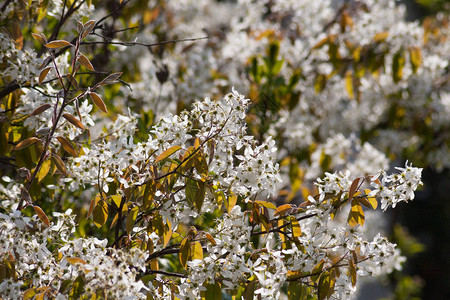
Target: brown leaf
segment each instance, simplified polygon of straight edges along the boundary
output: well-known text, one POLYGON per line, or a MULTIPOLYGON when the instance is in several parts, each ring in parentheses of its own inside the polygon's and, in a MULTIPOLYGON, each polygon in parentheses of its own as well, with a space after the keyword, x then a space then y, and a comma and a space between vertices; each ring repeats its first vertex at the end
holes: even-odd
POLYGON ((23 149, 37 142, 40 142, 40 139, 36 137, 30 137, 25 139, 16 145, 12 150, 14 151, 23 149))
POLYGON ((39 84, 43 84, 42 83, 50 70, 53 68, 51 67, 47 67, 45 68, 40 72, 39 77, 39 84))
POLYGON ((78 84, 78 83, 76 79, 72 74, 68 73, 65 75, 70 82, 71 86, 72 85, 77 91, 79 87, 78 84))
POLYGON ((63 116, 64 118, 75 126, 83 130, 85 129, 82 123, 77 119, 73 116, 69 114, 65 113, 63 116))
POLYGON ((44 104, 42 105, 41 105, 33 111, 30 115, 31 116, 35 116, 40 114, 45 111, 52 106, 49 104, 44 104))
POLYGON ((119 80, 118 79, 122 74, 122 72, 117 72, 119 73, 114 73, 109 75, 101 81, 102 86, 103 85, 106 84, 110 84, 115 83, 119 80))
POLYGON ((90 61, 84 54, 80 54, 80 55, 77 60, 79 60, 77 61, 81 63, 81 65, 82 65, 91 71, 94 71, 94 67, 92 65, 90 61))
POLYGON ((23 200, 27 203, 32 203, 32 199, 29 193, 25 188, 21 188, 21 196, 23 200))
POLYGON ((58 170, 64 175, 68 174, 67 173, 66 168, 63 161, 62 160, 58 155, 54 154, 53 154, 51 158, 52 160, 55 164, 58 170))
POLYGON ((105 104, 101 98, 97 93, 91 92, 89 95, 97 107, 104 112, 107 113, 107 108, 105 104))
POLYGON ((50 223, 48 218, 42 209, 38 206, 33 206, 34 209, 39 218, 45 225, 50 226, 50 223))
POLYGON ((32 33, 33 38, 39 42, 44 45, 47 44, 47 40, 46 36, 42 33, 32 33))
POLYGON ((84 25, 84 31, 81 37, 82 39, 86 37, 92 30, 94 27, 96 23, 96 21, 94 20, 91 20, 87 21, 84 25))
POLYGON ((69 153, 73 156, 78 156, 77 152, 71 143, 66 138, 59 136, 57 138, 63 148, 69 153))
POLYGON ((53 49, 55 49, 68 46, 73 46, 70 42, 63 40, 55 40, 50 42, 46 44, 45 43, 45 47, 53 49))

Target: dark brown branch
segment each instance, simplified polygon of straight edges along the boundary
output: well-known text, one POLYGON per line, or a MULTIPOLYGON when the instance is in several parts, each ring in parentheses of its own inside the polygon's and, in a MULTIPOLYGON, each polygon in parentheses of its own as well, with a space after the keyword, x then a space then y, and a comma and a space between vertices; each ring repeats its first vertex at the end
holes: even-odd
POLYGON ((97 41, 85 42, 81 42, 81 44, 86 45, 92 45, 101 44, 112 45, 133 46, 137 46, 152 47, 162 45, 175 43, 179 42, 183 42, 196 41, 210 38, 207 36, 204 37, 196 38, 178 39, 159 42, 146 44, 147 43, 133 42, 124 42, 116 41, 118 42, 108 41, 97 41))

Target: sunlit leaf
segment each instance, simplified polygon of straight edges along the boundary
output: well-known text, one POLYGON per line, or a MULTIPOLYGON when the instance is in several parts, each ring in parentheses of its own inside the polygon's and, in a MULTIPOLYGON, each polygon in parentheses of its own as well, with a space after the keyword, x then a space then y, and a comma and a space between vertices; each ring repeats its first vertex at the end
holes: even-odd
POLYGON ((78 156, 77 152, 71 143, 65 138, 61 136, 57 137, 57 139, 60 143, 63 148, 69 153, 73 156, 78 156))
POLYGON ((51 67, 47 67, 45 68, 40 72, 38 81, 40 85, 41 83, 42 85, 42 83, 45 79, 45 78, 50 70, 53 68, 51 67))
POLYGON ((91 98, 97 107, 102 111, 106 113, 107 113, 107 108, 104 102, 99 95, 93 92, 89 93, 90 98, 91 98))
POLYGON ((89 59, 83 54, 80 54, 80 55, 77 60, 78 60, 79 63, 91 71, 95 71, 93 66, 89 59))
POLYGON ((67 113, 66 113, 62 115, 64 116, 63 117, 72 124, 77 127, 83 130, 85 129, 84 126, 78 119, 71 115, 67 113))
POLYGON ((42 33, 32 33, 33 38, 39 42, 44 45, 47 43, 47 39, 45 35, 42 33))
POLYGON ((157 157, 154 163, 156 163, 163 160, 167 158, 176 152, 181 149, 181 146, 173 146, 166 150, 157 157))
POLYGON ((126 223, 126 230, 128 234, 131 234, 132 230, 134 227, 139 210, 139 207, 133 207, 129 212, 127 216, 126 223))
POLYGON ((33 208, 36 213, 41 221, 47 226, 50 226, 50 224, 49 220, 47 216, 42 209, 38 206, 34 205, 33 208))
POLYGON ((93 211, 93 220, 95 225, 99 228, 105 224, 107 220, 108 216, 108 207, 106 202, 102 200, 100 200, 95 207, 93 211))
POLYGON ((55 40, 50 42, 46 44, 45 43, 45 47, 55 49, 68 46, 73 46, 72 44, 67 41, 63 40, 55 40))
POLYGON ((279 206, 276 210, 273 216, 283 216, 287 214, 292 208, 291 204, 286 204, 279 206))

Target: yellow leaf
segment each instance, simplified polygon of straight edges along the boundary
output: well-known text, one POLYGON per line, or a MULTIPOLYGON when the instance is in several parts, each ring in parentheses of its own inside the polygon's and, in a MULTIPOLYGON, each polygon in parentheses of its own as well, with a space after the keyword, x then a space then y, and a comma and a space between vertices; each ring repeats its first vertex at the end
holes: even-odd
POLYGON ((163 160, 167 158, 182 148, 179 146, 173 146, 166 150, 157 157, 154 163, 156 163, 163 160))
POLYGON ((45 43, 45 47, 55 49, 68 46, 73 46, 72 44, 67 41, 63 40, 55 40, 50 42, 46 44, 45 43))
POLYGON ((82 264, 87 264, 87 262, 80 258, 76 257, 70 257, 66 258, 66 259, 69 263, 73 265, 82 264))
POLYGON ((107 220, 108 214, 108 207, 106 202, 102 200, 100 200, 95 207, 93 211, 93 220, 95 225, 99 228, 105 224, 107 220))
POLYGON ((345 77, 345 84, 348 95, 349 93, 349 98, 354 99, 353 79, 353 75, 351 71, 347 71, 345 77))
POLYGON ((49 160, 45 160, 42 164, 40 169, 37 175, 38 182, 41 182, 44 177, 48 174, 51 166, 51 161, 49 160))
POLYGON ((203 250, 201 245, 200 242, 196 241, 195 242, 191 244, 191 260, 198 259, 203 259, 203 250))
POLYGON ((90 93, 89 94, 90 98, 91 98, 97 107, 104 112, 107 113, 107 108, 104 102, 99 95, 93 92, 92 92, 90 93))
POLYGON ((375 34, 373 38, 374 41, 377 42, 381 42, 385 40, 389 35, 389 33, 387 32, 382 32, 375 34))
POLYGON ((39 218, 45 225, 50 226, 50 223, 48 218, 42 209, 38 206, 33 206, 34 209, 39 218))
POLYGON ((300 225, 297 219, 293 216, 291 216, 291 223, 292 235, 295 237, 301 237, 302 234, 300 225))
POLYGON ((276 210, 277 208, 275 204, 274 203, 260 200, 256 200, 255 203, 257 203, 257 204, 265 207, 270 209, 274 209, 276 210))
POLYGON ((359 224, 362 226, 364 225, 365 219, 364 213, 362 207, 359 202, 353 200, 352 203, 351 209, 348 216, 348 220, 347 221, 349 225, 353 227, 359 224))
POLYGON ((233 194, 234 195, 230 195, 227 200, 226 203, 227 206, 226 207, 228 213, 230 213, 234 206, 236 205, 238 197, 237 195, 233 194))
POLYGON ((410 60, 413 72, 415 74, 422 63, 422 58, 421 51, 419 47, 410 47, 409 50, 410 60))

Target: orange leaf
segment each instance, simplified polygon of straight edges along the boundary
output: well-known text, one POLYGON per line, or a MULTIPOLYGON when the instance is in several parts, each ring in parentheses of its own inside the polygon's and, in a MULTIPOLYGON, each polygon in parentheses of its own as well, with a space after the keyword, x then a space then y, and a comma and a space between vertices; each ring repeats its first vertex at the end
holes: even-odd
POLYGON ((37 142, 41 142, 39 141, 41 140, 36 137, 29 137, 24 140, 16 145, 12 150, 14 151, 23 149, 37 142))
POLYGON ((274 214, 274 216, 283 216, 289 211, 293 208, 292 207, 290 204, 286 204, 279 206, 276 210, 274 214))
POLYGON ((107 113, 107 108, 105 104, 99 95, 93 92, 92 91, 89 95, 97 107, 104 112, 107 113))
POLYGON ((55 40, 50 42, 46 44, 45 43, 45 47, 55 49, 68 46, 73 46, 72 44, 67 41, 63 40, 55 40))
POLYGON ((51 67, 47 67, 45 68, 40 72, 39 77, 39 84, 43 84, 42 83, 50 70, 53 68, 51 67))
POLYGON ((77 152, 70 142, 65 138, 63 137, 57 137, 58 140, 64 149, 73 156, 78 156, 77 152))
POLYGON ((83 130, 85 129, 82 123, 77 119, 73 116, 69 114, 65 113, 63 116, 64 118, 75 126, 83 130))
POLYGON ((50 223, 48 218, 42 209, 38 206, 33 206, 34 209, 39 218, 45 225, 50 226, 50 223))
POLYGON ((30 115, 31 116, 39 115, 40 114, 52 106, 49 104, 44 104, 42 105, 41 105, 34 110, 30 115))
POLYGON ((80 54, 80 55, 77 60, 79 60, 77 61, 81 63, 81 65, 82 65, 91 71, 94 71, 94 67, 92 65, 90 61, 84 54, 80 54))
POLYGON ((352 183, 350 187, 349 194, 348 202, 349 200, 349 203, 352 199, 355 193, 358 188, 359 183, 361 179, 360 177, 358 178, 356 178, 352 183))
POLYGON ((42 33, 32 33, 33 38, 39 42, 44 45, 47 43, 47 39, 45 35, 42 33))

